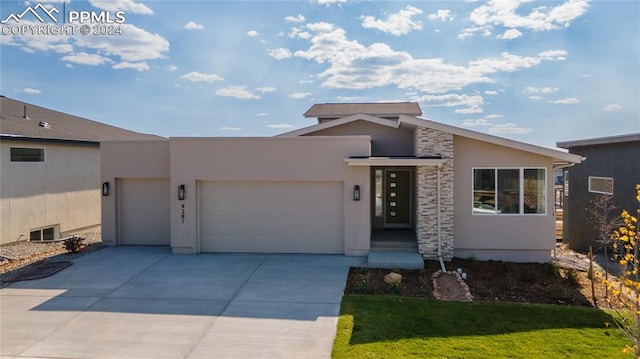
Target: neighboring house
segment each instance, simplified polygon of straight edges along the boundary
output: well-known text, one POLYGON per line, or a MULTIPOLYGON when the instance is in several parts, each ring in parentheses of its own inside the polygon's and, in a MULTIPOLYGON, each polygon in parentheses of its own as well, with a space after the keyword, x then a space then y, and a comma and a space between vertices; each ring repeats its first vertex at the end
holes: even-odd
POLYGON ((570 247, 576 250, 587 251, 589 246, 593 246, 594 250, 600 249, 601 245, 595 241, 598 237, 591 212, 594 208, 593 202, 600 195, 611 196, 611 201, 617 208, 613 211, 612 216, 618 216, 624 208, 632 213, 637 207, 635 184, 640 184, 640 168, 639 164, 640 154, 640 133, 563 142, 556 143, 558 147, 568 149, 570 153, 586 157, 586 161, 565 169, 564 199, 564 218, 563 227, 564 241, 568 243, 570 247))
POLYGON ((157 136, 146 135, 111 126, 0 96, 0 244, 24 240, 53 240, 82 231, 100 231, 100 159, 99 142, 108 139, 139 140, 161 138, 157 136))
POLYGON ((153 142, 131 141, 111 141, 101 144, 102 180, 114 189, 102 202, 103 242, 109 245, 134 244, 170 244, 174 253, 225 252, 330 253, 360 256, 385 246, 405 248, 407 237, 424 258, 474 257, 480 259, 547 262, 554 247, 554 166, 580 162, 580 156, 472 131, 419 118, 422 113, 418 103, 378 103, 374 104, 318 104, 305 113, 305 117, 317 119, 318 124, 270 138, 173 138, 153 142))

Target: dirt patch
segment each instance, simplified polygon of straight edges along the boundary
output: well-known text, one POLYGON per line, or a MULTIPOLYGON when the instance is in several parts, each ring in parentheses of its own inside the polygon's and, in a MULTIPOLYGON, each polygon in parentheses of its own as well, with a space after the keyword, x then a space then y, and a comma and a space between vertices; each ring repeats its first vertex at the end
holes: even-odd
MULTIPOLYGON (((461 268, 468 278, 464 281, 468 286, 474 301, 487 301, 555 304, 594 307, 594 303, 591 292, 591 284, 586 271, 566 268, 549 263, 514 263, 498 261, 482 261, 455 258, 445 264, 449 271, 461 268)), ((351 268, 345 290, 345 294, 372 294, 435 298, 431 276, 441 268, 437 261, 425 261, 425 269, 420 271, 393 270, 403 275, 402 282, 395 287, 385 283, 383 278, 391 270, 359 268, 351 268)), ((606 289, 598 278, 594 281, 595 297, 599 306, 603 307, 605 303, 606 289)))

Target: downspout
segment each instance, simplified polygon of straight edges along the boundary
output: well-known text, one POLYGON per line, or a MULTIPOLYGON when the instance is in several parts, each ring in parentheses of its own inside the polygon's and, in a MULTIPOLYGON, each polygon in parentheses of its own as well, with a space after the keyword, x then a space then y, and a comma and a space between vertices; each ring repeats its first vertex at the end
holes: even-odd
POLYGON ((441 169, 442 163, 438 163, 437 170, 437 255, 441 268, 442 272, 445 273, 446 269, 443 259, 442 249, 441 230, 441 186, 441 179, 440 181, 441 169))

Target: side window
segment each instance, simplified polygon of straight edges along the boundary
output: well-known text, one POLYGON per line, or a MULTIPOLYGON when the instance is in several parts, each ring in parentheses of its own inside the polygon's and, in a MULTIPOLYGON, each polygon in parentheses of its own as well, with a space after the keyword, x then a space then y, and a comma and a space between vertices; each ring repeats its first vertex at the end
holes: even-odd
POLYGON ((10 162, 45 162, 45 154, 43 148, 28 148, 10 147, 10 162))

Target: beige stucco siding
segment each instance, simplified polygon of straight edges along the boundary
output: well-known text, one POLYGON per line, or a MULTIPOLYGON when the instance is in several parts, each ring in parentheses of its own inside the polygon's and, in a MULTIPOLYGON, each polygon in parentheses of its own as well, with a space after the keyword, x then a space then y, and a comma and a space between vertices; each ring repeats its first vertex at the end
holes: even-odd
POLYGON ((454 136, 455 176, 455 255, 461 257, 473 256, 478 259, 490 259, 512 261, 535 261, 544 262, 549 260, 550 252, 554 248, 555 240, 554 232, 553 179, 552 160, 551 158, 467 138, 454 136), (472 215, 472 174, 475 167, 525 167, 546 168, 547 183, 546 204, 546 215, 472 215))
MULTIPOLYGON (((118 185, 127 180, 163 180, 167 181, 170 175, 169 154, 169 140, 164 140, 150 141, 109 141, 101 143, 101 179, 100 183, 109 182, 111 190, 110 196, 102 197, 102 234, 103 242, 107 245, 118 245, 120 223, 118 223, 119 204, 118 200, 119 196, 118 185)), ((165 225, 164 231, 168 231, 168 225, 165 225)))
POLYGON ((302 184, 313 182, 341 182, 344 201, 342 211, 344 218, 344 254, 360 255, 368 252, 370 231, 369 202, 369 181, 369 171, 367 167, 358 168, 348 167, 344 160, 351 156, 366 156, 370 154, 370 138, 366 136, 340 137, 312 137, 240 138, 171 138, 171 235, 174 252, 183 253, 199 253, 199 223, 197 182, 298 182, 302 184), (361 201, 352 201, 352 195, 354 185, 359 185, 363 194, 361 201), (177 197, 178 186, 183 184, 186 188, 186 200, 180 201, 177 197))
POLYGON ((0 222, 0 243, 6 243, 28 239, 30 230, 50 226, 59 226, 60 235, 64 236, 83 230, 99 230, 100 220, 100 193, 99 189, 100 153, 98 145, 81 145, 3 140, 0 145, 0 222), (10 147, 45 148, 45 162, 10 162, 10 147))

